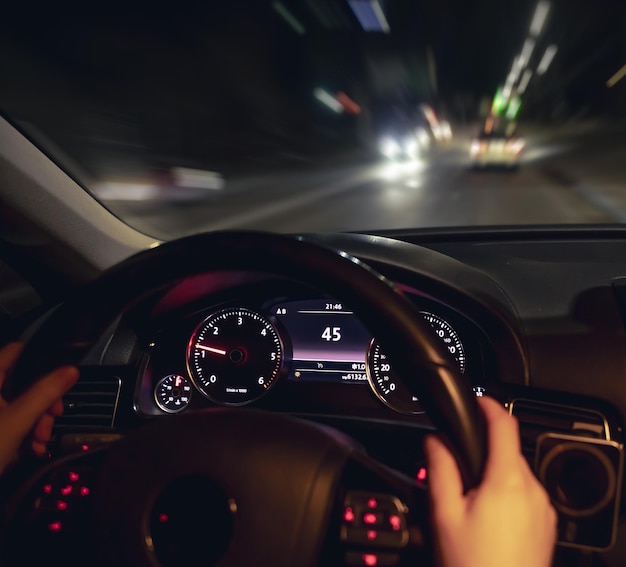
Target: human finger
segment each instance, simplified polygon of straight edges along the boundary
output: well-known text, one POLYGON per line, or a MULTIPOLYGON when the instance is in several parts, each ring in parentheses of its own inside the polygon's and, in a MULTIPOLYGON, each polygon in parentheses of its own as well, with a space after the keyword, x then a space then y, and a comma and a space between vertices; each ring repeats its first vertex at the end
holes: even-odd
POLYGON ((519 429, 517 420, 504 409, 499 402, 489 397, 481 397, 477 399, 487 423, 488 445, 488 456, 484 474, 484 478, 494 477, 499 479, 504 478, 501 471, 508 470, 519 470, 519 464, 521 456, 519 429))
POLYGON ((23 437, 27 434, 40 417, 50 408, 56 405, 58 400, 75 384, 79 375, 78 370, 74 367, 61 367, 38 381, 3 410, 11 417, 10 423, 11 433, 23 437))
POLYGON ((54 416, 46 413, 40 417, 33 431, 32 438, 36 441, 44 443, 48 442, 51 436, 54 423, 54 416))
POLYGON ((463 506, 463 484, 456 460, 440 438, 430 435, 426 437, 424 446, 427 460, 429 493, 433 509, 435 514, 445 514, 457 519, 461 517, 463 506))

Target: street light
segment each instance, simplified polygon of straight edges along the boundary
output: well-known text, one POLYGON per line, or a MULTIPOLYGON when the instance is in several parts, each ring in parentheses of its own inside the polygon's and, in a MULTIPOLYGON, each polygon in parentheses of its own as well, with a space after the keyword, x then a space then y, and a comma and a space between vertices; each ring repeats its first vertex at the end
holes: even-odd
POLYGON ((552 61, 558 50, 558 46, 552 44, 547 47, 541 60, 537 68, 537 75, 543 75, 547 71, 552 61))
POLYGON ((540 0, 537 5, 534 13, 530 28, 530 34, 535 37, 539 36, 547 18, 550 8, 550 3, 545 0, 540 0))

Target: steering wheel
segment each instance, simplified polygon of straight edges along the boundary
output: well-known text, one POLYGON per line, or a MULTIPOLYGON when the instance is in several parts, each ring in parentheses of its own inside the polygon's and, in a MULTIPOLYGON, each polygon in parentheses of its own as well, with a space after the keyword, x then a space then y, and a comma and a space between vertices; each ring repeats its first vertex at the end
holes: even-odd
MULTIPOLYGON (((46 558, 61 552, 66 562, 86 563, 84 553, 96 550, 87 562, 99 560, 106 566, 235 565, 311 566, 321 564, 375 565, 402 559, 415 544, 417 530, 428 532, 427 505, 424 495, 409 478, 368 457, 355 442, 336 430, 306 421, 252 409, 219 409, 183 414, 148 425, 105 448, 66 457, 46 465, 19 487, 9 508, 8 558, 19 564, 26 545, 46 558), (58 502, 65 502, 63 521, 58 520, 58 502)), ((33 335, 5 389, 9 398, 16 396, 44 373, 62 364, 78 364, 114 318, 145 298, 186 277, 214 270, 245 270, 298 280, 349 304, 379 342, 395 368, 421 403, 457 458, 466 491, 480 483, 487 452, 484 420, 469 385, 453 366, 427 323, 420 317, 417 309, 385 278, 352 256, 293 237, 253 232, 224 232, 193 235, 140 253, 111 268, 57 308, 33 335)))

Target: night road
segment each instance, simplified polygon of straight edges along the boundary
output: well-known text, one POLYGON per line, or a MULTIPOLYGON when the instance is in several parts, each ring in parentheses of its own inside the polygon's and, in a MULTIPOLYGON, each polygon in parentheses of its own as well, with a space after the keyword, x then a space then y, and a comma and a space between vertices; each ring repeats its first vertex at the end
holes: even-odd
POLYGON ((459 132, 452 141, 431 149, 415 162, 356 161, 349 159, 294 165, 277 173, 269 173, 226 176, 223 189, 186 191, 162 187, 157 194, 138 193, 143 187, 126 184, 114 194, 110 188, 99 193, 108 206, 130 222, 151 235, 166 238, 207 230, 239 228, 290 232, 400 229, 420 227, 623 222, 626 218, 626 197, 619 183, 626 169, 616 157, 623 155, 622 132, 615 130, 598 134, 597 126, 578 124, 547 133, 538 128, 528 129, 527 146, 518 171, 499 170, 475 171, 469 167, 470 128, 465 134, 459 132))

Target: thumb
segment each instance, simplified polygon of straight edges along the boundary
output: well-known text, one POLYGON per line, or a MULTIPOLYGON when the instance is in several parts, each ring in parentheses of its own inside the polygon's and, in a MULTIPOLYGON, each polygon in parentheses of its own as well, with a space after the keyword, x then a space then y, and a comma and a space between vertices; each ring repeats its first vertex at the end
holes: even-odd
POLYGON ((455 459, 442 441, 434 435, 428 435, 425 440, 425 449, 428 471, 428 483, 433 514, 436 520, 443 516, 451 520, 459 520, 462 516, 464 503, 462 479, 455 459))
POLYGON ((79 376, 78 368, 68 366, 59 368, 44 377, 34 384, 25 392, 7 406, 3 412, 8 420, 2 424, 9 429, 13 435, 23 438, 30 430, 41 416, 75 384, 79 376))

